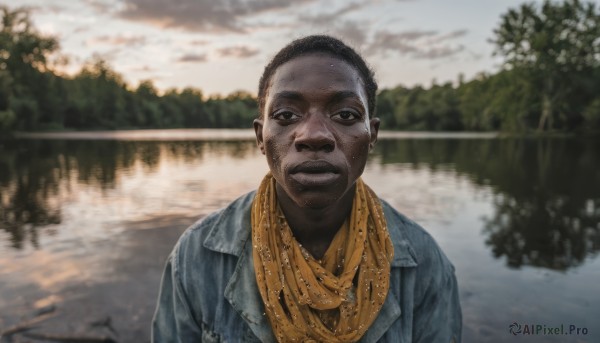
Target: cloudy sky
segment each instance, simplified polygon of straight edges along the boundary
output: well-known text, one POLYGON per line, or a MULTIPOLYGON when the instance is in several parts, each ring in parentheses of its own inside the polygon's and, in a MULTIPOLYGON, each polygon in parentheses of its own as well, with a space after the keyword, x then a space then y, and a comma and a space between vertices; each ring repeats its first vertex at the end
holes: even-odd
POLYGON ((264 66, 277 50, 291 40, 308 34, 325 33, 342 38, 362 53, 374 69, 381 88, 403 85, 412 86, 419 84, 428 87, 433 82, 456 81, 460 72, 468 79, 482 71, 495 72, 502 61, 492 56, 493 46, 489 42, 501 14, 523 2, 519 0, 360 0, 340 1, 308 0, 4 0, 0 3, 13 8, 20 6, 31 7, 34 24, 42 33, 57 36, 61 45, 61 53, 69 57, 70 63, 66 70, 73 72, 94 55, 101 56, 134 87, 141 80, 151 79, 159 89, 193 87, 202 89, 206 95, 218 93, 226 94, 236 90, 244 90, 255 94, 256 84, 264 66))

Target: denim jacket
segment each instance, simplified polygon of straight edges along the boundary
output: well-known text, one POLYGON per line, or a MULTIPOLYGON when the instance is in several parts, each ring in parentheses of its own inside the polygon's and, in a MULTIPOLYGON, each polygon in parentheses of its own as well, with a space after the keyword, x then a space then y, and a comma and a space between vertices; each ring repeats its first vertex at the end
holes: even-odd
MULTIPOLYGON (((257 285, 253 265, 250 213, 255 192, 251 192, 236 200, 225 208, 210 215, 194 224, 182 235, 168 259, 163 276, 158 302, 152 325, 152 342, 275 342, 257 285)), ((390 288, 386 299, 377 317, 359 342, 459 342, 461 338, 462 317, 454 268, 430 235, 382 200, 383 207, 394 249, 394 256, 391 266, 390 288)))

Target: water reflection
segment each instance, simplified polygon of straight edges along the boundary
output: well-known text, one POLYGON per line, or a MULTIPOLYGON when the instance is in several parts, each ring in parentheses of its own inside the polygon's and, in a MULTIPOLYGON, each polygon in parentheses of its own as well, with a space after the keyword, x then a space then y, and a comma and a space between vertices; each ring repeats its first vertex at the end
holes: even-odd
MULTIPOLYGON (((600 145, 596 139, 405 139, 401 140, 380 140, 369 163, 379 163, 384 171, 386 166, 399 164, 414 170, 444 171, 467 177, 477 187, 489 187, 493 192, 494 214, 483 219, 483 231, 486 243, 496 258, 504 258, 509 267, 529 265, 559 270, 563 270, 580 264, 600 250, 600 156, 594 148, 600 145)), ((12 247, 21 249, 26 241, 39 248, 39 234, 52 235, 63 218, 63 204, 80 184, 106 192, 114 189, 122 177, 141 167, 145 173, 157 173, 163 165, 175 165, 179 163, 202 164, 208 154, 242 160, 258 154, 254 141, 180 141, 162 142, 140 141, 12 140, 0 142, 0 229, 7 233, 12 247)), ((224 182, 233 182, 240 170, 220 171, 217 164, 210 172, 223 173, 224 182)), ((196 180, 184 180, 183 187, 201 189, 205 186, 196 180)))
MULTIPOLYGON (((242 159, 255 151, 255 143, 248 141, 227 141, 165 142, 45 140, 0 140, 0 229, 8 234, 12 247, 21 249, 25 241, 29 241, 35 248, 39 247, 38 231, 54 224, 60 224, 62 220, 62 204, 74 191, 81 184, 104 191, 115 188, 121 177, 128 174, 137 165, 141 166, 145 173, 156 172, 161 161, 191 163, 201 163, 207 153, 227 156, 234 159, 242 159)), ((47 230, 47 234, 52 234, 53 230, 47 230)))
POLYGON ((597 141, 557 140, 509 142, 508 149, 496 152, 503 154, 504 169, 509 171, 510 180, 495 173, 490 178, 498 191, 492 202, 497 212, 491 217, 485 219, 486 243, 491 246, 495 257, 505 256, 509 266, 514 267, 529 265, 559 270, 563 270, 582 264, 588 257, 596 254, 600 248, 600 168, 599 153, 593 148, 599 146, 597 141))
POLYGON ((494 193, 493 204, 495 211, 493 216, 484 218, 485 243, 491 248, 495 258, 505 258, 508 266, 516 268, 526 265, 562 270, 579 265, 600 250, 600 155, 597 150, 600 143, 597 139, 501 139, 467 140, 386 140, 379 142, 378 153, 383 164, 405 164, 415 169, 426 168, 432 170, 452 170, 458 174, 467 176, 477 185, 491 187, 494 193))

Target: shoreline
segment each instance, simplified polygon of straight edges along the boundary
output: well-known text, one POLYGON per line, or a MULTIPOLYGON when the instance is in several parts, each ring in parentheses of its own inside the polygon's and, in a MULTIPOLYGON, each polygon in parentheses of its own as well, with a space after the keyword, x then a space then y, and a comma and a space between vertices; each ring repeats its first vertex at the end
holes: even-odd
MULTIPOLYGON (((159 130, 153 129, 151 130, 136 130, 70 131, 48 132, 17 132, 13 133, 13 137, 17 139, 39 139, 62 140, 108 140, 131 141, 192 141, 196 140, 203 141, 242 141, 255 140, 255 135, 253 129, 169 129, 159 130)), ((379 132, 378 139, 492 139, 502 137, 505 135, 498 132, 443 132, 421 131, 390 131, 384 130, 379 132)))
MULTIPOLYGON (((26 132, 18 131, 9 133, 7 139, 36 139, 59 140, 103 140, 126 141, 255 141, 254 129, 248 128, 214 129, 200 129, 183 128, 181 129, 135 129, 72 131, 42 131, 26 132)), ((545 132, 525 132, 479 131, 410 131, 380 130, 378 136, 379 140, 392 139, 490 139, 521 138, 525 139, 536 138, 555 138, 596 137, 600 136, 600 132, 587 131, 581 132, 561 132, 557 131, 545 132)))

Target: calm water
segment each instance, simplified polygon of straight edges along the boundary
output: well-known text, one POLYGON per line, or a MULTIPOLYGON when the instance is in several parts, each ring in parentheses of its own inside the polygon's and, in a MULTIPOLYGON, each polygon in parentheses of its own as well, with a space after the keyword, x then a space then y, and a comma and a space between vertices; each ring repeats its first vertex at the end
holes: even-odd
MULTIPOLYGON (((150 323, 163 262, 181 231, 196 219, 219 208, 258 185, 267 168, 248 131, 202 133, 187 131, 168 133, 153 141, 155 134, 123 133, 110 137, 99 135, 88 141, 75 136, 68 139, 23 139, 0 142, 0 330, 35 316, 35 311, 54 304, 54 310, 38 329, 56 333, 90 333, 114 336, 118 341, 148 341, 150 323)), ((364 180, 382 197, 430 231, 456 266, 463 309, 465 342, 600 342, 600 203, 600 140, 588 138, 504 139, 485 136, 417 135, 393 136, 380 140, 365 169, 364 180), (587 335, 552 335, 512 336, 508 325, 520 324, 587 328, 587 335)))

